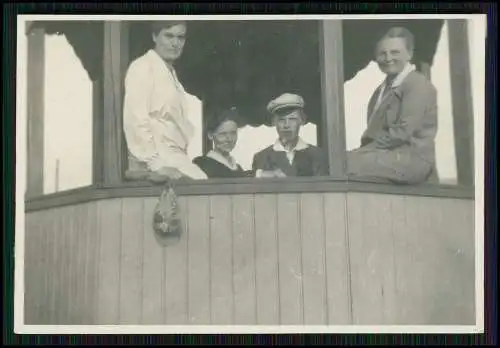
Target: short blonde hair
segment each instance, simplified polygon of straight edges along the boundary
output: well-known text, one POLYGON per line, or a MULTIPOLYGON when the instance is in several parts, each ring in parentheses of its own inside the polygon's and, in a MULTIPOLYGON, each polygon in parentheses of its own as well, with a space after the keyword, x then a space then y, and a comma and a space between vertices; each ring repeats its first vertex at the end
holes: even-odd
POLYGON ((377 46, 382 40, 386 39, 395 38, 400 38, 405 40, 406 45, 407 49, 411 52, 413 52, 415 47, 415 41, 413 33, 411 31, 404 27, 391 27, 377 42, 377 46))

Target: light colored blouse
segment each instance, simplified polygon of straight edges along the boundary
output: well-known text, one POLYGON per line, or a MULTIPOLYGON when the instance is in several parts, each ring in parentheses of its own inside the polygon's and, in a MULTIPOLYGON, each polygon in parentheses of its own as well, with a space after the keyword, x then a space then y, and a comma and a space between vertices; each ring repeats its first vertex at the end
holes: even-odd
POLYGON ((219 153, 213 150, 210 150, 207 154, 206 156, 224 165, 228 168, 234 171, 239 169, 239 167, 234 157, 230 156, 227 158, 223 156, 219 153))
POLYGON ((151 171, 156 171, 163 167, 175 167, 185 175, 194 179, 207 179, 205 173, 193 163, 187 154, 188 145, 194 134, 194 127, 190 120, 190 111, 188 99, 195 99, 201 104, 198 98, 187 93, 179 81, 173 68, 169 67, 166 62, 152 49, 131 63, 127 71, 125 79, 124 113, 123 123, 125 135, 131 159, 143 164, 151 171))

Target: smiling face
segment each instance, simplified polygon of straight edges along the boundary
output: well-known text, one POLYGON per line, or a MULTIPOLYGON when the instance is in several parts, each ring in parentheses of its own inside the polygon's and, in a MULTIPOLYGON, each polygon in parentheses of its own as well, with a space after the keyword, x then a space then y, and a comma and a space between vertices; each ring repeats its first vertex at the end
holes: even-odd
POLYGON ((214 145, 214 150, 220 153, 227 155, 233 150, 236 144, 238 137, 238 126, 236 122, 232 120, 227 120, 222 122, 213 133, 209 134, 209 138, 213 141, 214 145))
POLYGON ((171 63, 178 59, 182 53, 184 46, 186 38, 186 32, 187 30, 186 25, 181 23, 181 24, 174 25, 166 28, 162 28, 159 32, 153 34, 153 40, 155 44, 155 51, 166 61, 171 63))
POLYGON ((403 71, 405 66, 412 58, 412 52, 408 49, 406 41, 404 38, 396 37, 391 38, 385 38, 379 41, 376 48, 376 60, 381 71, 389 76, 395 76, 403 71))

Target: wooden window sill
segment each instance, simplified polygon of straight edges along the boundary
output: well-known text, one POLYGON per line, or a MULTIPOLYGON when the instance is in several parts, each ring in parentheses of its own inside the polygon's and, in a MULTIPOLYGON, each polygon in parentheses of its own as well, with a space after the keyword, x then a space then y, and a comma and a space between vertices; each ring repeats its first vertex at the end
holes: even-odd
MULTIPOLYGON (((425 184, 410 186, 356 182, 328 177, 309 177, 307 178, 290 178, 268 179, 245 178, 229 179, 216 179, 185 181, 179 180, 174 183, 177 194, 182 196, 193 195, 225 195, 248 194, 275 194, 315 192, 319 193, 334 192, 347 192, 374 193, 398 195, 469 199, 474 199, 474 188, 454 185, 425 184)), ((25 212, 34 211, 98 200, 128 197, 156 197, 160 195, 162 184, 154 184, 149 181, 126 181, 120 186, 107 186, 97 185, 59 192, 37 197, 28 197, 25 201, 25 212)))

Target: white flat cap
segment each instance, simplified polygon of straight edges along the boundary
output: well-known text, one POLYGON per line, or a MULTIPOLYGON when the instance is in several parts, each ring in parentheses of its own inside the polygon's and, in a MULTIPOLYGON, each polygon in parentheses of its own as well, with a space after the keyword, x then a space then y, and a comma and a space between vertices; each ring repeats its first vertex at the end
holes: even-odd
POLYGON ((287 108, 299 108, 303 109, 305 104, 303 99, 301 96, 294 94, 286 93, 269 102, 267 106, 267 110, 271 113, 273 113, 280 109, 287 108))

